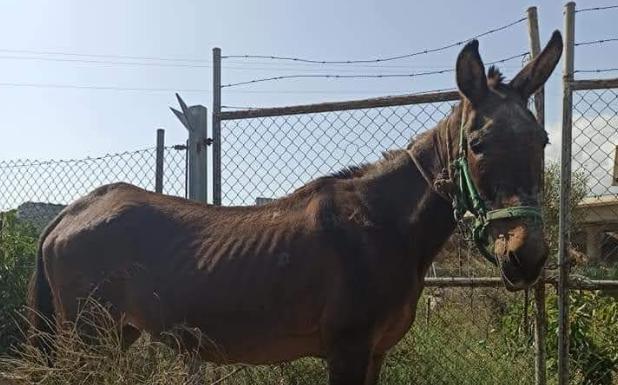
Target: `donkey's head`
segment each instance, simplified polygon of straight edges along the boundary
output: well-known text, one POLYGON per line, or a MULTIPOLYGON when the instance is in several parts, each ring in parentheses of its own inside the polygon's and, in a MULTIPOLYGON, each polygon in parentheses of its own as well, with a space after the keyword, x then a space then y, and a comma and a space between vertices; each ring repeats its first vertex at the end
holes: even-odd
POLYGON ((542 87, 556 66, 562 51, 562 38, 557 30, 543 51, 529 63, 508 83, 504 82, 501 74, 494 68, 490 68, 487 75, 478 51, 478 41, 472 41, 465 46, 458 57, 456 67, 457 85, 463 97, 461 109, 462 123, 457 129, 461 137, 459 155, 459 176, 460 194, 465 184, 472 185, 472 196, 476 191, 478 200, 464 193, 464 205, 482 219, 477 228, 478 238, 493 244, 485 253, 492 254, 501 268, 503 278, 507 287, 512 290, 528 287, 537 282, 548 254, 540 214, 539 201, 542 185, 544 147, 548 142, 547 134, 527 107, 529 97, 542 87))

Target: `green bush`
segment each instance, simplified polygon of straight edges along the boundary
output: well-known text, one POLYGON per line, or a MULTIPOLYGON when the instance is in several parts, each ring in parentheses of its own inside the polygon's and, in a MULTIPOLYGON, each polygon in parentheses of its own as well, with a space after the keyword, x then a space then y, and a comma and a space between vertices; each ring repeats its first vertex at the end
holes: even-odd
POLYGON ((28 225, 18 222, 14 212, 0 213, 0 353, 6 352, 23 334, 19 330, 24 321, 19 314, 23 312, 26 301, 27 287, 33 268, 37 242, 37 235, 35 229, 28 225))
MULTIPOLYGON (((553 162, 547 164, 545 168, 544 179, 543 210, 544 222, 546 237, 550 251, 550 256, 556 256, 558 252, 559 222, 559 203, 560 181, 560 164, 553 162)), ((575 171, 572 176, 569 209, 571 213, 588 193, 587 180, 585 174, 575 171)), ((571 222, 572 232, 578 231, 581 218, 573 217, 571 222)))
MULTIPOLYGON (((615 298, 600 291, 572 291, 570 297, 570 310, 569 314, 570 326, 569 334, 570 340, 569 348, 571 372, 572 377, 579 383, 583 385, 610 385, 618 369, 618 303, 615 298)), ((557 296, 551 294, 548 298, 548 327, 550 331, 548 335, 549 370, 557 369, 557 360, 556 353, 558 349, 557 333, 558 323, 557 296)))

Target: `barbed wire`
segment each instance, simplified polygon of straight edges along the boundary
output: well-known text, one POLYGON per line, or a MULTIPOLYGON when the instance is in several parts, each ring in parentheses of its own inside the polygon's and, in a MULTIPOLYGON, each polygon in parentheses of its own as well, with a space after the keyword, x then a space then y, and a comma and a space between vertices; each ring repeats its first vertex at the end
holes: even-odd
MULTIPOLYGON (((164 63, 150 62, 124 62, 105 60, 97 60, 85 59, 21 56, 0 55, 0 59, 11 60, 40 61, 67 63, 89 64, 111 66, 133 66, 138 67, 142 66, 149 67, 180 68, 211 69, 213 66, 209 64, 164 63)), ((275 70, 286 71, 292 69, 298 72, 315 72, 316 68, 306 68, 288 67, 295 64, 280 63, 273 66, 271 63, 263 62, 266 66, 257 67, 253 66, 248 66, 246 62, 231 62, 241 66, 226 66, 224 70, 253 71, 271 71, 275 70)), ((422 68, 435 68, 438 66, 422 65, 418 66, 408 65, 383 66, 375 65, 358 65, 354 67, 376 68, 382 71, 387 71, 391 69, 394 71, 399 68, 411 68, 415 67, 422 68)), ((331 68, 341 72, 354 72, 354 69, 344 68, 333 65, 331 68)), ((322 67, 317 71, 324 70, 329 70, 322 67)))
POLYGON ((287 75, 256 79, 253 80, 226 84, 222 85, 221 88, 232 87, 257 83, 290 79, 313 78, 338 79, 357 79, 361 78, 370 79, 393 78, 408 78, 432 75, 453 72, 453 69, 446 69, 442 70, 405 74, 354 74, 350 75, 340 74, 307 74, 287 75))
MULTIPOLYGON (((400 92, 394 94, 404 95, 402 94, 409 95, 420 95, 447 92, 453 92, 458 90, 455 88, 443 88, 441 89, 435 89, 417 92, 411 94, 407 93, 400 92)), ((238 106, 222 105, 221 108, 224 109, 247 110, 253 110, 267 108, 273 107, 271 106, 266 107, 260 106, 238 106)), ((367 93, 377 93, 382 91, 367 91, 367 93)), ((383 92, 391 95, 395 93, 392 92, 383 92)))
POLYGON ((618 5, 610 5, 612 6, 594 7, 589 8, 577 9, 574 11, 577 13, 588 12, 595 11, 599 11, 603 10, 612 9, 618 8, 618 5))
MULTIPOLYGON (((265 82, 276 81, 290 79, 315 78, 336 79, 371 79, 394 78, 411 78, 448 73, 455 72, 453 68, 448 69, 402 74, 391 74, 387 73, 375 74, 354 74, 350 75, 342 74, 304 74, 284 75, 250 80, 233 83, 223 84, 220 88, 226 88, 265 82)), ((523 58, 529 55, 529 52, 525 52, 502 59, 486 63, 488 65, 492 65, 501 63, 518 58, 523 58)))
POLYGON ((618 38, 608 38, 606 39, 602 39, 590 41, 586 41, 575 43, 574 46, 584 46, 596 44, 602 44, 610 42, 614 42, 618 41, 618 38))
POLYGON ((618 71, 618 68, 607 68, 603 69, 586 69, 574 70, 573 73, 594 73, 613 72, 618 71))
MULTIPOLYGON (((13 60, 25 60, 38 61, 61 62, 87 64, 116 65, 123 66, 169 67, 174 68, 205 68, 209 69, 214 66, 211 64, 202 64, 172 63, 166 62, 162 63, 152 62, 128 62, 108 60, 87 59, 75 58, 63 58, 39 56, 28 56, 0 55, 0 59, 13 60)), ((273 66, 271 62, 259 62, 247 63, 242 61, 230 62, 239 66, 226 66, 225 70, 257 71, 280 70, 286 70, 293 68, 297 71, 315 71, 315 68, 298 69, 298 64, 288 63, 279 63, 273 66), (248 64, 262 64, 267 67, 256 67, 248 64), (286 68, 285 66, 292 66, 286 68)), ((390 68, 395 69, 416 67, 411 65, 357 65, 353 67, 374 68, 384 70, 390 68)), ((333 67, 340 71, 354 71, 344 69, 333 64, 333 67)), ((415 66, 422 68, 435 68, 435 66, 415 66)), ((0 48, 0 53, 5 51, 0 48)), ((84 57, 90 57, 85 54, 84 57)), ((105 57, 103 54, 99 56, 105 57)), ((12 52, 12 49, 7 52, 12 52)), ((110 57, 115 59, 115 56, 110 57)), ((306 63, 305 65, 311 65, 306 63)))
POLYGON ((355 68, 374 69, 383 71, 392 70, 394 71, 404 69, 419 69, 426 70, 442 68, 451 64, 449 60, 448 64, 445 62, 440 65, 436 62, 431 64, 390 64, 351 64, 347 65, 341 64, 335 64, 317 65, 310 63, 296 63, 257 61, 247 62, 230 60, 225 62, 238 66, 225 66, 226 70, 231 69, 244 70, 281 70, 286 71, 290 70, 299 71, 329 71, 327 70, 346 72, 353 72, 355 68), (261 65, 257 68, 255 65, 261 65))
POLYGON ((382 58, 372 59, 350 60, 319 60, 293 57, 266 55, 228 55, 222 56, 222 59, 236 58, 251 59, 263 59, 289 61, 305 63, 324 64, 351 64, 374 63, 378 63, 403 59, 442 51, 455 47, 460 46, 471 40, 480 38, 509 28, 523 22, 527 19, 524 17, 507 24, 484 32, 473 36, 467 39, 459 41, 442 46, 430 49, 426 49, 406 54, 382 58))
MULTIPOLYGON (((96 161, 100 160, 109 159, 148 152, 155 151, 157 147, 149 147, 135 150, 131 150, 115 153, 110 153, 98 156, 81 158, 65 159, 35 160, 26 159, 4 160, 0 160, 0 169, 4 170, 9 169, 50 165, 55 164, 72 164, 96 161)), ((177 150, 177 145, 171 145, 163 147, 167 150, 177 150)))

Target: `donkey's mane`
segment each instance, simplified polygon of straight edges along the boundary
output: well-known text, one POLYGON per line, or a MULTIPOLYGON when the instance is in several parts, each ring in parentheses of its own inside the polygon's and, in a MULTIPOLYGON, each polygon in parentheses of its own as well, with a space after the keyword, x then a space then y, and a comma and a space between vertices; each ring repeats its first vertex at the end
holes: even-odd
POLYGON ((496 66, 493 65, 489 67, 487 75, 487 81, 489 86, 493 88, 498 88, 503 85, 505 85, 504 82, 504 76, 501 72, 496 66))
POLYGON ((355 165, 346 167, 327 176, 325 178, 346 179, 350 179, 360 177, 366 173, 368 169, 372 167, 372 163, 364 163, 360 165, 355 165))
POLYGON ((316 179, 317 180, 324 178, 345 179, 350 179, 362 177, 373 171, 377 170, 383 165, 388 162, 396 158, 403 150, 390 150, 382 152, 382 159, 372 163, 365 163, 358 165, 350 166, 326 176, 316 179))
POLYGON ((336 180, 342 180, 359 178, 379 172, 393 160, 406 150, 389 150, 382 153, 382 159, 371 163, 363 163, 359 165, 349 166, 325 176, 319 177, 296 189, 293 193, 281 199, 297 198, 315 192, 325 185, 336 180))

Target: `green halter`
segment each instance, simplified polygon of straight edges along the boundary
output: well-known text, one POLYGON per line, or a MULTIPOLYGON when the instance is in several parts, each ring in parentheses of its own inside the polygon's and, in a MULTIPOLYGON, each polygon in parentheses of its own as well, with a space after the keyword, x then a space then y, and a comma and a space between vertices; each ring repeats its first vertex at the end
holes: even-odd
POLYGON ((453 198, 454 213, 456 220, 460 220, 467 210, 473 215, 475 219, 472 233, 474 242, 477 247, 483 256, 494 265, 499 262, 493 252, 489 249, 490 245, 489 236, 487 229, 489 225, 492 221, 514 218, 529 218, 539 221, 542 219, 541 211, 538 207, 530 206, 517 206, 509 207, 488 211, 484 201, 481 197, 471 177, 467 156, 467 139, 465 135, 465 122, 462 105, 462 117, 460 127, 459 150, 458 156, 453 163, 456 187, 453 198))

